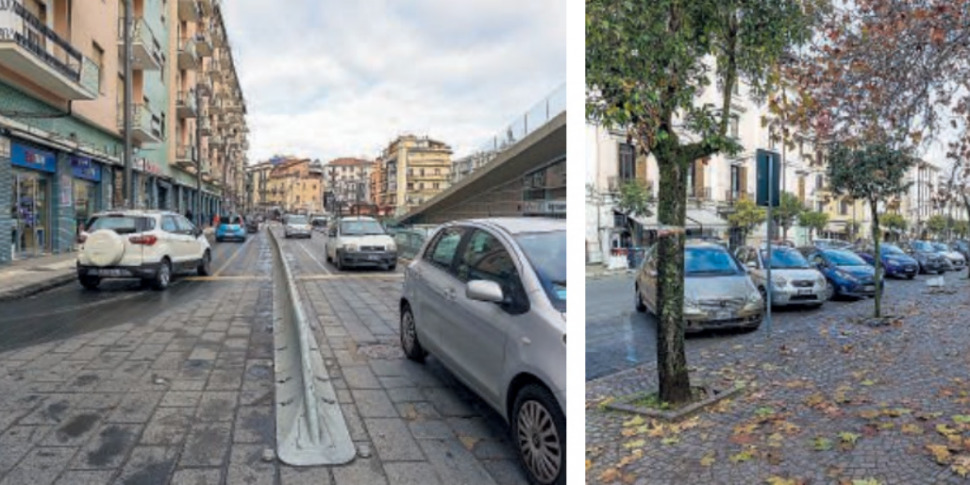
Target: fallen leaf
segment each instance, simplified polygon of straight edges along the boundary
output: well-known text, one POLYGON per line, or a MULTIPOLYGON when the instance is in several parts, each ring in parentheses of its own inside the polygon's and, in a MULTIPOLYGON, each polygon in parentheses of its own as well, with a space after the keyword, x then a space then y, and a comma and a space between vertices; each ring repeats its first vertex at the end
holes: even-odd
POLYGON ((592 466, 592 461, 588 459, 586 459, 586 471, 588 472, 592 466))
POLYGON ((753 452, 749 449, 738 453, 730 457, 730 461, 733 463, 739 463, 749 461, 753 456, 753 452))
POLYGON ((855 433, 849 432, 840 432, 838 435, 843 443, 848 443, 854 445, 857 441, 860 435, 855 433))
POLYGON ((901 428, 902 433, 915 435, 916 434, 923 434, 923 427, 915 423, 905 423, 901 428))
POLYGON ((628 449, 643 448, 645 446, 645 442, 642 438, 638 440, 630 441, 631 442, 624 443, 623 448, 628 449))
POLYGON ((766 481, 768 485, 798 485, 798 483, 795 479, 791 479, 773 475, 768 477, 766 481))
POLYGON ((822 437, 817 437, 813 442, 813 446, 814 450, 819 451, 829 451, 832 447, 832 443, 830 439, 822 437))
POLYGON ((665 445, 669 445, 678 443, 680 440, 678 437, 674 436, 669 436, 671 437, 666 437, 661 440, 661 443, 665 445))
POLYGON ((948 436, 959 432, 958 430, 950 427, 946 424, 938 424, 935 428, 937 432, 944 436, 948 436))
POLYGON ((475 437, 465 436, 459 435, 459 439, 464 446, 467 450, 472 451, 475 445, 480 439, 475 437))
POLYGON ((937 463, 942 465, 949 463, 950 457, 950 452, 945 445, 935 444, 930 444, 925 447, 930 451, 937 463))
POLYGON ((599 481, 604 482, 613 482, 617 480, 620 476, 619 471, 614 468, 608 468, 601 473, 599 477, 599 481))
POLYGON ((711 451, 703 456, 700 460, 700 465, 705 467, 709 467, 713 465, 715 461, 715 452, 711 451))

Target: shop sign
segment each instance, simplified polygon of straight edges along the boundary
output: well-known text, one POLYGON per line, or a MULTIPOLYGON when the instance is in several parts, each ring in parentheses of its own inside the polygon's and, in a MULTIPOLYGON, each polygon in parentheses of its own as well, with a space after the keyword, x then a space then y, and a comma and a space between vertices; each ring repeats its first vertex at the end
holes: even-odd
POLYGON ((562 215, 566 214, 566 201, 552 200, 540 200, 536 201, 523 201, 523 213, 530 214, 539 214, 562 215))
POLYGON ((13 143, 11 147, 11 165, 44 171, 52 173, 56 172, 56 155, 52 152, 45 151, 36 149, 32 147, 17 143, 13 143))
POLYGON ((72 171, 73 177, 88 180, 95 182, 101 182, 101 165, 88 158, 80 157, 72 157, 71 159, 72 171))
POLYGON ((134 161, 133 166, 134 169, 144 172, 157 175, 162 175, 162 170, 160 166, 146 159, 142 158, 134 161))

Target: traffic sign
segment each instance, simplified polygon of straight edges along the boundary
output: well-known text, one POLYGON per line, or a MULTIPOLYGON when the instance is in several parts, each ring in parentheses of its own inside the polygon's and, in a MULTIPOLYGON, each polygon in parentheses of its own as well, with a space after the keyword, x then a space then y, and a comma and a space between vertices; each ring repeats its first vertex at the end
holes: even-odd
POLYGON ((777 207, 780 202, 780 187, 781 157, 777 152, 761 149, 756 150, 756 184, 757 188, 756 201, 758 206, 768 206, 769 193, 772 207, 777 207))

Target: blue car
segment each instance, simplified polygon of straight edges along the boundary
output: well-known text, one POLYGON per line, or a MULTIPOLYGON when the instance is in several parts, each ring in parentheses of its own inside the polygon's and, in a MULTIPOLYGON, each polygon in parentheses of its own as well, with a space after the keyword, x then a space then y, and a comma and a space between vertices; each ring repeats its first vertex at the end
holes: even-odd
MULTIPOLYGON (((880 244, 881 262, 886 276, 900 278, 913 279, 919 271, 919 261, 908 255, 897 246, 889 243, 880 244)), ((874 251, 872 247, 866 248, 859 248, 854 251, 871 266, 875 264, 873 256, 874 251)))
POLYGON ((832 297, 838 297, 863 298, 875 295, 875 282, 874 267, 853 252, 846 249, 815 249, 809 252, 807 259, 816 265, 828 281, 832 288, 832 297))
POLYGON ((217 242, 229 240, 245 241, 247 237, 247 231, 242 217, 238 215, 234 215, 225 218, 221 218, 219 225, 216 229, 215 236, 217 242))

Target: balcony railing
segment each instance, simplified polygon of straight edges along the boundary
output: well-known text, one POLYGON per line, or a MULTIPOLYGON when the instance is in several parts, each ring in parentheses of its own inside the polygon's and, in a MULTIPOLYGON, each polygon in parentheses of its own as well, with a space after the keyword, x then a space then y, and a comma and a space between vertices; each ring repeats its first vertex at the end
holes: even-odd
MULTIPOLYGON (((159 143, 163 138, 161 130, 161 119, 153 113, 143 104, 136 104, 132 106, 132 137, 135 142, 140 143, 159 143)), ((117 111, 117 123, 119 131, 124 132, 124 109, 123 105, 119 105, 117 111)))
POLYGON ((695 187, 688 187, 688 197, 697 200, 711 200, 712 196, 712 187, 705 187, 701 188, 695 187))
POLYGON ((178 67, 184 70, 193 70, 198 68, 200 59, 199 55, 196 49, 196 43, 193 38, 181 39, 177 55, 178 67))
POLYGON ((754 194, 750 192, 745 192, 737 190, 726 190, 724 199, 728 204, 733 204, 741 200, 754 200, 754 194))
POLYGON ((180 21, 194 22, 199 20, 202 16, 202 10, 197 0, 178 0, 178 16, 180 21))
POLYGON ((212 55, 213 51, 213 47, 212 42, 210 37, 207 33, 201 32, 197 32, 194 36, 194 40, 196 45, 196 49, 198 53, 202 56, 207 57, 212 55))
MULTIPOLYGON (((157 70, 161 68, 162 63, 161 46, 156 37, 144 18, 135 18, 133 21, 133 27, 131 35, 132 59, 132 68, 136 70, 157 70)), ((124 16, 119 19, 119 57, 123 60, 125 55, 124 42, 124 35, 125 27, 124 16)))
POLYGON ((197 116, 197 110, 196 95, 195 90, 183 90, 176 93, 176 113, 179 118, 192 118, 197 116))
POLYGON ((176 146, 176 165, 185 168, 196 165, 197 163, 197 151, 195 145, 180 144, 176 146))
POLYGON ((2 2, 0 8, 0 62, 45 88, 66 99, 95 99, 98 94, 99 67, 79 53, 80 52, 17 2, 2 2))

